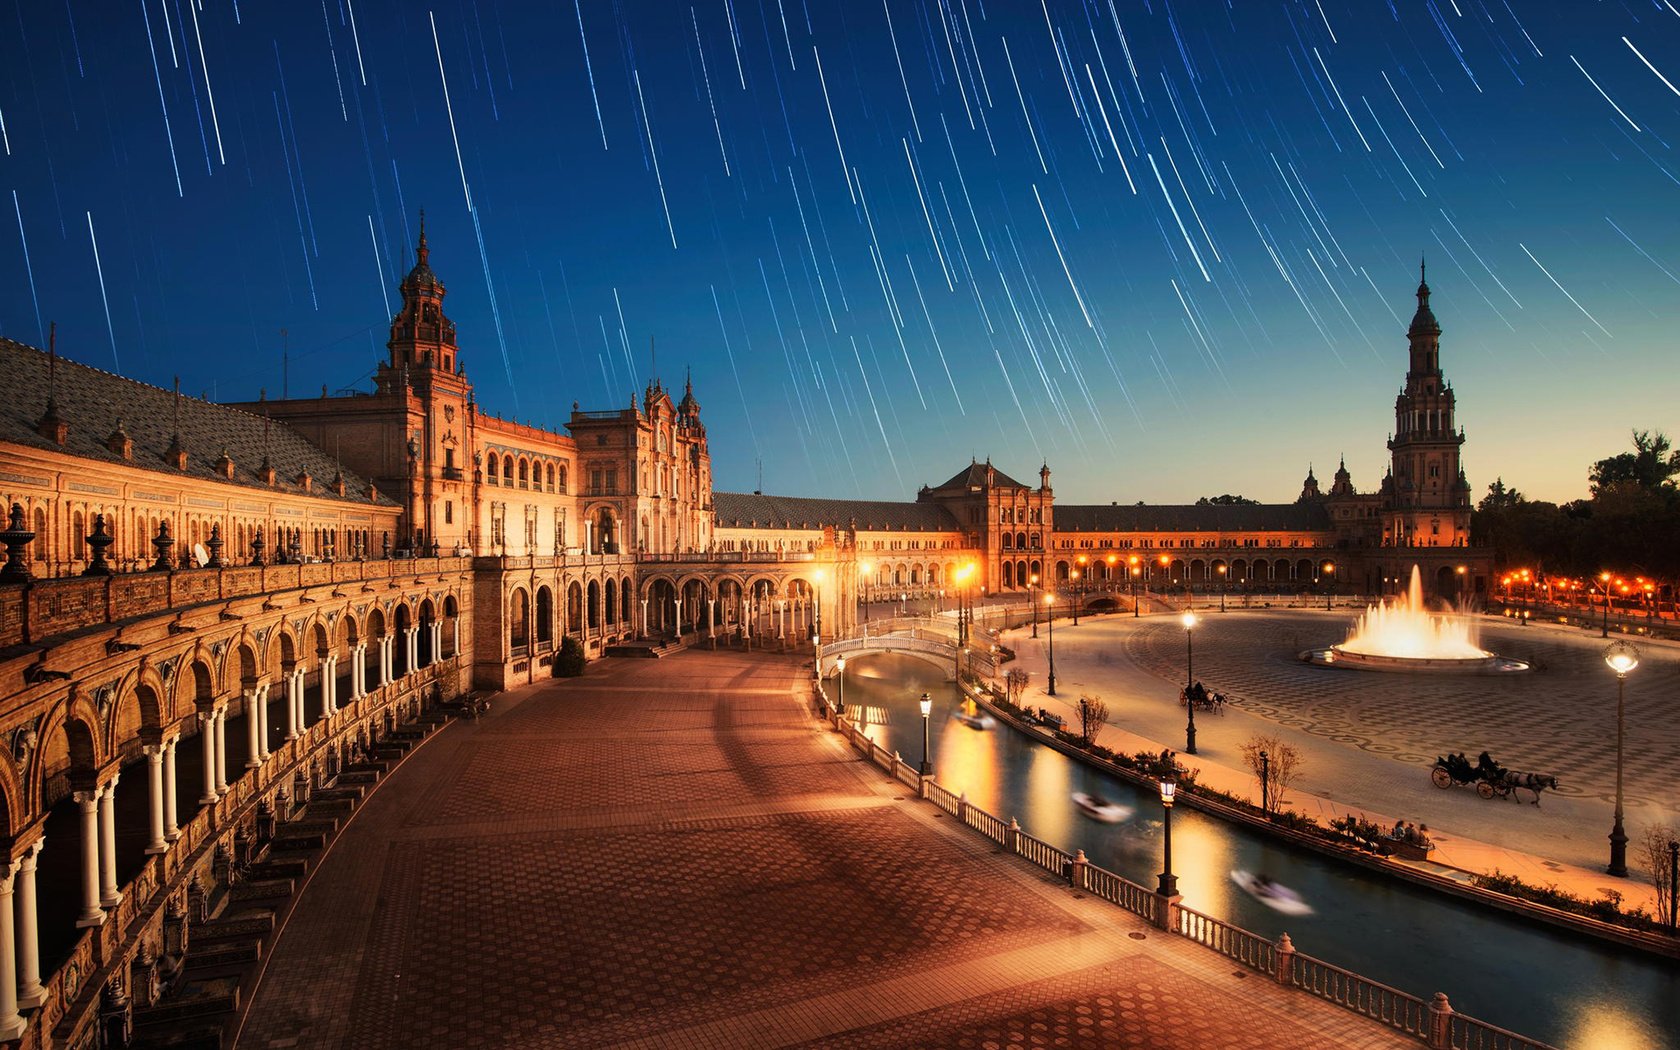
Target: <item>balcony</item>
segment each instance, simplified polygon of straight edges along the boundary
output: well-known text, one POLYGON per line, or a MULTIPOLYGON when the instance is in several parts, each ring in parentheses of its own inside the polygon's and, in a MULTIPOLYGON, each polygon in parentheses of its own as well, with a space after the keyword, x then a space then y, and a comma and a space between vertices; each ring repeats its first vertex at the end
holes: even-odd
POLYGON ((450 481, 459 481, 463 480, 463 472, 461 468, 457 467, 446 466, 442 468, 441 476, 443 480, 450 481))

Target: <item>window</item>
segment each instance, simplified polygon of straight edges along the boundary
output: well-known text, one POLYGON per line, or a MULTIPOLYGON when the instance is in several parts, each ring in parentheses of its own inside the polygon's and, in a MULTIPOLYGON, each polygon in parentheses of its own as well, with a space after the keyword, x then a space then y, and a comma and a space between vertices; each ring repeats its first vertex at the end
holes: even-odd
POLYGON ((444 470, 453 470, 455 466, 454 459, 454 449, 447 446, 444 450, 445 457, 444 470))
POLYGON ((558 492, 563 494, 568 492, 568 472, 566 464, 561 464, 558 469, 558 492))
POLYGON ((444 517, 445 524, 453 524, 453 505, 452 500, 445 500, 444 517))
POLYGON ((528 488, 529 472, 529 466, 526 460, 520 459, 518 467, 518 482, 521 489, 528 488))
POLYGON ((548 492, 554 492, 556 487, 556 472, 554 464, 549 464, 546 469, 546 487, 548 492))
POLYGON ((607 468, 605 481, 606 483, 606 494, 611 495, 616 495, 618 491, 618 473, 616 468, 607 468))
POLYGON ((499 457, 493 454, 489 458, 487 480, 490 485, 499 485, 499 457))

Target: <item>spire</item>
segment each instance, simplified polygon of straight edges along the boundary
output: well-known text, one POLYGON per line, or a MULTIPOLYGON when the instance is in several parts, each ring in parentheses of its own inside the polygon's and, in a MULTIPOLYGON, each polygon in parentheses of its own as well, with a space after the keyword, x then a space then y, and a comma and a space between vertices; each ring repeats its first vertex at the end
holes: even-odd
POLYGON ((428 265, 429 257, 429 251, 425 228, 425 214, 423 206, 419 211, 419 233, 417 249, 417 257, 418 265, 423 267, 428 265))
POLYGON ((1426 263, 1420 260, 1420 283, 1415 294, 1418 300, 1418 308, 1408 330, 1408 336, 1415 338, 1419 336, 1439 336, 1442 331, 1430 308, 1429 299, 1431 292, 1426 282, 1426 263))

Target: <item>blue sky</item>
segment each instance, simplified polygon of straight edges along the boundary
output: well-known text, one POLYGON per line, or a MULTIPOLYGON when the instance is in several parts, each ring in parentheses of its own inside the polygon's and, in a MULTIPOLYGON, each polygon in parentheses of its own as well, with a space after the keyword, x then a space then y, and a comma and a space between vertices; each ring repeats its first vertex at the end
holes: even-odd
POLYGON ((1290 500, 1310 462, 1326 478, 1343 453, 1360 488, 1381 480, 1420 256, 1425 256, 1477 495, 1497 475, 1536 498, 1582 496, 1589 463, 1626 447, 1632 427, 1677 431, 1673 323, 1680 300, 1680 12, 1666 0, 1518 3, 1513 0, 982 3, 978 0, 761 0, 412 4, 69 1, 18 5, 0 27, 0 197, 0 334, 36 344, 56 319, 61 352, 87 363, 230 400, 280 391, 285 346, 291 394, 369 385, 422 208, 479 400, 492 411, 558 427, 571 408, 625 405, 655 370, 671 386, 691 368, 711 436, 718 487, 788 492, 901 499, 979 456, 1026 480, 1047 459, 1064 500, 1177 502, 1224 492, 1290 500))

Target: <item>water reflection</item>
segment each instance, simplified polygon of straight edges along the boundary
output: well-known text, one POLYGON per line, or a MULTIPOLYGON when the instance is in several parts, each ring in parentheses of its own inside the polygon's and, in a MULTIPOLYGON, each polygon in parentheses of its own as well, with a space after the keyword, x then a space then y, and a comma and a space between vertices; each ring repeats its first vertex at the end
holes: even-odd
MULTIPOLYGON (((1600 1050, 1680 1050, 1680 974, 1655 960, 1566 936, 1289 847, 1178 806, 1173 814, 1174 866, 1186 905, 1272 939, 1287 931, 1299 950, 1426 999, 1440 989, 1461 1012, 1561 1047, 1600 1050), (1256 902, 1228 879, 1235 868, 1265 873, 1300 893, 1317 910, 1314 915, 1288 918, 1256 902)), ((1017 818, 1024 830, 1065 850, 1084 849, 1090 861, 1152 889, 1162 865, 1159 796, 1103 774, 1004 727, 978 732, 952 719, 961 700, 938 668, 912 657, 884 654, 847 660, 846 703, 873 705, 881 720, 867 734, 914 765, 921 757, 921 720, 916 701, 924 690, 935 699, 930 725, 931 761, 941 784, 1004 820, 1017 818), (1135 807, 1135 816, 1117 824, 1100 824, 1077 813, 1069 796, 1079 790, 1135 807)))

